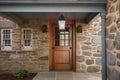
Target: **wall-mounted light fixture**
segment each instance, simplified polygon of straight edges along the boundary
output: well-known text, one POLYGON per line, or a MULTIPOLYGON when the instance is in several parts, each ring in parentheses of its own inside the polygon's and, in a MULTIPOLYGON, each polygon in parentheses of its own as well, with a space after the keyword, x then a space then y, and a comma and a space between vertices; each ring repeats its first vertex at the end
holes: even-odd
POLYGON ((59 29, 61 30, 65 30, 66 20, 65 22, 65 17, 62 15, 60 15, 58 21, 59 29))
POLYGON ((47 25, 43 25, 41 26, 41 30, 43 33, 47 33, 48 32, 48 28, 47 25))
POLYGON ((82 33, 82 26, 80 25, 79 24, 76 28, 76 32, 78 33, 82 33))

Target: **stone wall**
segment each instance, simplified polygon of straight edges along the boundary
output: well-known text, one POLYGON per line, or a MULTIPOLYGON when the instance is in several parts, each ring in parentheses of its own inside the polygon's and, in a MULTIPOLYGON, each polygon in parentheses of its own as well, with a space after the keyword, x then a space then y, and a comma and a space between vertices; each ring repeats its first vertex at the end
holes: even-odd
MULTIPOLYGON (((25 69, 28 70, 33 73, 36 72, 42 71, 46 71, 50 70, 48 68, 48 55, 49 53, 48 32, 47 33, 43 33, 41 30, 41 26, 43 25, 47 25, 48 24, 47 21, 43 20, 42 21, 38 20, 31 20, 27 21, 23 21, 25 22, 19 25, 20 26, 16 25, 11 27, 13 30, 13 51, 0 51, 0 73, 9 73, 17 71, 21 69, 25 69), (22 51, 21 38, 22 28, 32 28, 33 30, 33 51, 22 51)), ((5 22, 7 20, 1 19, 5 22)))
POLYGON ((76 56, 77 66, 77 71, 88 72, 100 72, 101 70, 101 18, 99 18, 91 24, 89 25, 82 23, 80 22, 82 21, 77 21, 76 24, 76 26, 81 25, 82 25, 82 33, 76 33, 76 52, 77 58, 76 56))
POLYGON ((120 18, 120 0, 107 0, 107 4, 106 11, 107 9, 106 24, 106 32, 107 30, 106 35, 107 52, 107 74, 108 80, 120 80, 120 24, 118 24, 118 18, 120 18))

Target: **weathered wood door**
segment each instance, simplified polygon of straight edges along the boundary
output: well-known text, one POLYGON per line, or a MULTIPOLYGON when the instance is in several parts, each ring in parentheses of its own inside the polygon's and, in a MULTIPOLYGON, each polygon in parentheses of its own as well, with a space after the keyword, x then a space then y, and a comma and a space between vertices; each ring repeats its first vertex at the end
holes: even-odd
POLYGON ((66 25, 66 26, 65 30, 59 30, 59 29, 58 25, 54 25, 53 30, 53 66, 54 70, 71 70, 72 68, 72 62, 73 64, 72 57, 72 25, 66 25))

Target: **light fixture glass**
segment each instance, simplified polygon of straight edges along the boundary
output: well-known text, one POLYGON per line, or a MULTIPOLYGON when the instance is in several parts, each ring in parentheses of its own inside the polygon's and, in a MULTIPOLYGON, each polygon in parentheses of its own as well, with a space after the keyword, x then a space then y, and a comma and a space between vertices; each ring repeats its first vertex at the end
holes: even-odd
POLYGON ((66 20, 65 22, 65 18, 62 14, 59 18, 58 22, 59 28, 60 30, 64 30, 65 28, 66 20))

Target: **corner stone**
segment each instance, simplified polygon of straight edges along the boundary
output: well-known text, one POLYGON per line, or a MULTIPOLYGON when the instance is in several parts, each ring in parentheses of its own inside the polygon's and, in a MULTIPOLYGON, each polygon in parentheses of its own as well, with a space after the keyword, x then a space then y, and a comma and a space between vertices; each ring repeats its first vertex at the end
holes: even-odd
POLYGON ((120 50, 120 33, 117 33, 117 35, 115 41, 115 45, 117 50, 120 50))
POLYGON ((116 63, 116 56, 115 55, 111 53, 107 53, 107 63, 110 65, 115 65, 116 63))
POLYGON ((107 47, 109 50, 113 50, 114 48, 114 42, 110 40, 108 40, 106 41, 107 47))
POLYGON ((111 80, 120 80, 120 68, 118 67, 114 68, 112 71, 111 80))

